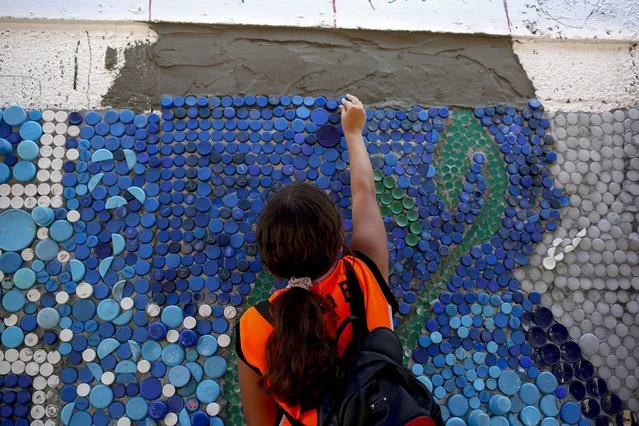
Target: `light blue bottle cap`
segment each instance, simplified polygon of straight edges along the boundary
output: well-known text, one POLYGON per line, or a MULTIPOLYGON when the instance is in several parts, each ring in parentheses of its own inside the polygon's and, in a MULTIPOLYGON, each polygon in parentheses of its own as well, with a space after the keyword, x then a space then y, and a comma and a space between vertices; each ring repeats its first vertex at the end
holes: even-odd
MULTIPOLYGON (((201 382, 204 375, 204 371, 202 366, 198 363, 194 361, 190 362, 187 362, 185 365, 186 368, 188 368, 193 378, 197 383, 201 382)), ((196 354, 197 356, 197 352, 195 352, 196 354)), ((188 358, 188 353, 187 356, 188 358)))
POLYGON ((208 335, 204 335, 199 338, 196 348, 198 353, 202 356, 207 357, 214 355, 218 349, 218 345, 217 340, 214 336, 208 335))
POLYGON ((27 161, 32 161, 38 158, 39 154, 39 147, 34 141, 30 140, 24 140, 18 144, 17 149, 17 154, 20 159, 27 161))
POLYGON ((545 417, 541 422, 541 426, 560 426, 560 424, 556 419, 549 417, 545 417))
POLYGON ((178 365, 171 368, 169 372, 168 378, 170 383, 174 386, 178 388, 185 386, 189 381, 191 377, 190 371, 184 365, 178 365))
POLYGON ((24 333, 21 328, 14 326, 10 326, 3 331, 0 339, 4 347, 12 349, 21 346, 24 341, 24 333))
POLYGON ((225 359, 219 356, 215 355, 206 359, 204 366, 205 374, 211 378, 216 379, 222 377, 226 372, 227 368, 227 364, 225 359))
POLYGON ((451 417, 453 418, 449 418, 446 422, 446 426, 465 426, 466 424, 463 419, 462 419, 458 417, 451 417))
POLYGON ((520 413, 520 419, 524 426, 534 426, 538 425, 541 419, 541 415, 537 407, 533 406, 525 406, 520 413))
POLYGON ((89 396, 89 400, 92 406, 97 409, 103 409, 109 407, 113 399, 113 392, 110 387, 103 384, 99 384, 91 389, 89 396))
POLYGON ((536 385, 530 383, 526 383, 521 386, 519 393, 519 396, 522 402, 527 405, 535 405, 540 398, 540 394, 539 390, 536 385))
POLYGON ((142 346, 141 350, 141 354, 144 359, 150 361, 155 361, 161 357, 162 353, 162 348, 160 344, 156 341, 152 340, 147 340, 142 346))
POLYGON ((13 148, 11 143, 5 139, 4 138, 0 138, 0 155, 7 155, 12 153, 13 148))
POLYGON ((4 183, 8 182, 9 179, 11 175, 11 171, 8 166, 7 167, 4 163, 0 163, 0 184, 4 184, 4 183))
POLYGON ((13 277, 13 281, 15 286, 20 289, 25 290, 31 288, 35 284, 36 280, 36 274, 33 270, 26 268, 22 268, 15 272, 13 277))
POLYGON ((43 261, 47 261, 52 260, 56 257, 59 251, 59 247, 58 243, 54 242, 55 241, 49 239, 45 239, 38 242, 36 246, 35 253, 38 258, 43 261))
POLYGON ((33 209, 31 215, 34 220, 38 226, 46 227, 50 225, 53 221, 56 218, 52 209, 46 206, 38 206, 33 209))
POLYGON ((547 394, 553 393, 557 386, 557 379, 552 373, 548 372, 543 372, 537 376, 536 382, 537 386, 542 393, 547 394))
POLYGON ((183 323, 184 315, 182 309, 177 306, 167 306, 162 312, 161 316, 161 320, 167 327, 174 328, 179 327, 183 323))
POLYGON ((115 300, 111 299, 104 299, 98 304, 97 311, 98 316, 103 320, 109 322, 115 319, 119 315, 120 311, 120 305, 115 300))
POLYGON ((25 211, 13 209, 0 213, 0 249, 6 251, 14 252, 15 251, 20 251, 30 246, 36 236, 37 228, 35 223, 30 214, 25 211))
POLYGON ((515 415, 511 413, 511 414, 508 415, 508 419, 510 426, 524 426, 518 419, 515 415))
POLYGON ((41 125, 34 121, 27 121, 20 126, 19 134, 23 140, 27 140, 38 141, 42 135, 43 131, 41 125))
POLYGON ((53 223, 50 228, 50 235, 53 240, 57 242, 62 243, 70 239, 73 234, 73 227, 69 221, 63 220, 58 220, 53 223))
POLYGON ((490 409, 493 414, 499 415, 503 415, 507 413, 511 408, 511 403, 509 399, 502 395, 493 395, 490 399, 488 404, 490 409))
POLYGON ((504 370, 501 374, 498 380, 498 384, 499 388, 504 394, 509 395, 514 395, 518 392, 521 385, 521 380, 517 373, 511 370, 504 370))
POLYGON ((179 345, 174 343, 168 345, 163 348, 161 357, 163 362, 169 367, 172 367, 181 364, 185 357, 185 353, 183 348, 179 345))
POLYGON ((501 416, 495 416, 490 419, 490 426, 509 426, 509 422, 508 421, 505 417, 501 416))
POLYGON ((217 400, 220 394, 220 387, 218 383, 212 380, 205 380, 198 384, 196 392, 197 397, 200 402, 206 404, 214 402, 217 400))
POLYGON ((540 401, 539 406, 544 416, 551 417, 556 416, 559 412, 559 406, 557 398, 553 394, 549 394, 543 396, 540 401))
POLYGON ((477 409, 472 411, 470 415, 468 416, 469 426, 489 426, 490 422, 490 417, 481 410, 477 409))
POLYGON ((138 421, 144 419, 148 412, 148 403, 143 398, 139 397, 134 397, 129 400, 126 405, 126 415, 132 420, 138 421))
POLYGON ((36 166, 32 163, 28 161, 20 161, 13 166, 13 176, 17 181, 22 182, 28 182, 32 180, 36 175, 37 169, 36 171, 36 166))
POLYGON ((37 322, 40 327, 44 329, 51 329, 55 328, 58 324, 60 320, 60 315, 58 311, 54 308, 50 307, 45 307, 40 310, 37 315, 37 322))
POLYGON ((19 312, 24 306, 26 302, 26 298, 22 292, 18 290, 10 290, 3 295, 2 301, 2 305, 4 309, 8 312, 19 312))
POLYGON ((15 127, 19 126, 24 123, 27 119, 27 114, 23 108, 16 105, 12 105, 5 109, 3 116, 4 122, 11 126, 15 127))
POLYGON ((461 417, 465 415, 469 408, 468 401, 463 395, 458 394, 450 397, 447 402, 447 406, 451 414, 456 417, 461 417))

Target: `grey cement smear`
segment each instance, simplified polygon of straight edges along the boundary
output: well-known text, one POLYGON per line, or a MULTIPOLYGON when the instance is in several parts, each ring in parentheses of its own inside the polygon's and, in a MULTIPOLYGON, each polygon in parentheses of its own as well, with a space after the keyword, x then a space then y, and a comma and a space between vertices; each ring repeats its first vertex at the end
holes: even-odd
POLYGON ((472 106, 495 102, 504 102, 518 106, 534 96, 534 88, 512 49, 510 37, 498 37, 424 33, 390 32, 236 26, 211 26, 159 23, 152 25, 159 38, 153 45, 139 44, 125 50, 125 64, 103 101, 104 106, 135 108, 139 110, 157 109, 161 95, 212 94, 295 94, 338 97, 348 92, 356 94, 367 104, 472 106))

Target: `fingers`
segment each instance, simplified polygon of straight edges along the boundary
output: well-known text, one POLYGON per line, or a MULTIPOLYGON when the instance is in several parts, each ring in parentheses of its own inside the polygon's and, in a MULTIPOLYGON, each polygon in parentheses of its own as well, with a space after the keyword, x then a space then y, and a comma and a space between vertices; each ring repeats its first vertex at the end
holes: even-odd
POLYGON ((339 105, 340 114, 341 113, 343 114, 346 110, 344 106, 345 105, 339 105))
POLYGON ((348 100, 344 99, 342 102, 342 106, 344 106, 345 110, 347 110, 353 106, 354 104, 348 100))
POLYGON ((350 101, 355 105, 361 106, 363 105, 361 101, 355 96, 350 94, 346 94, 346 98, 350 101))

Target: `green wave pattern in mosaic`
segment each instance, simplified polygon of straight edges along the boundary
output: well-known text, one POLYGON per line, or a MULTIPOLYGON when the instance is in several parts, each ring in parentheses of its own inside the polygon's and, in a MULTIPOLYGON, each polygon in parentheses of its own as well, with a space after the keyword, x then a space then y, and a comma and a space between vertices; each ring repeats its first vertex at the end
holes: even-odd
POLYGON ((465 174, 469 167, 474 153, 481 152, 486 156, 487 161, 482 172, 487 184, 482 210, 475 222, 466 233, 462 244, 454 247, 449 255, 443 259, 436 273, 432 275, 431 283, 421 292, 412 311, 398 328, 397 332, 404 345, 405 350, 404 355, 408 359, 430 314, 430 304, 446 286, 452 276, 460 258, 474 246, 488 240, 499 228, 500 220, 506 205, 507 178, 505 164, 494 140, 488 135, 486 130, 476 119, 470 110, 457 110, 452 113, 452 123, 448 125, 438 146, 434 160, 436 171, 437 192, 444 201, 449 212, 455 212, 464 181, 465 174))

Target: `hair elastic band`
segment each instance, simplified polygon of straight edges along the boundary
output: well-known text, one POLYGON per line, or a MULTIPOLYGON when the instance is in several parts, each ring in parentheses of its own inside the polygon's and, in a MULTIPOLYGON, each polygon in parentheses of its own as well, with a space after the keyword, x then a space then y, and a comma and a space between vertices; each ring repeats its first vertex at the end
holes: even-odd
POLYGON ((302 277, 298 278, 294 277, 291 277, 288 281, 288 283, 287 288, 291 288, 296 287, 302 288, 308 290, 313 284, 312 280, 308 277, 302 277))

